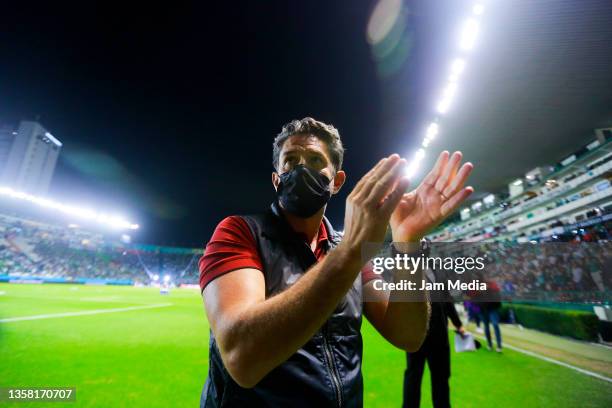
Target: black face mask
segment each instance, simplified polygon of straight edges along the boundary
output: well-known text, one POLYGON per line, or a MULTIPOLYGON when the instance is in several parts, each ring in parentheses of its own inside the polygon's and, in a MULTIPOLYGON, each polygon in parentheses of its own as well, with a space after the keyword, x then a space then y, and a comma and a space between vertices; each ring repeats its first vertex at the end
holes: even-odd
POLYGON ((280 175, 280 182, 277 188, 277 198, 283 209, 294 215, 303 218, 307 218, 313 215, 323 207, 329 200, 331 196, 330 184, 331 180, 324 175, 303 165, 297 165, 291 170, 280 175))

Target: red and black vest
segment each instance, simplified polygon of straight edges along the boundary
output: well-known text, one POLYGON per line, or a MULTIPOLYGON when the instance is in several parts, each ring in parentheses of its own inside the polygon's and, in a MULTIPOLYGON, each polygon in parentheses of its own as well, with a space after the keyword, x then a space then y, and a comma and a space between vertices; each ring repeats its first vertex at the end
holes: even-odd
MULTIPOLYGON (((362 407, 363 383, 361 371, 362 351, 361 325, 362 307, 362 289, 360 274, 351 288, 325 323, 310 340, 286 361, 266 375, 255 387, 248 389, 240 387, 230 376, 224 365, 212 331, 210 335, 209 362, 208 376, 201 397, 200 407, 242 407, 249 406, 288 407, 362 407)), ((280 211, 278 204, 274 203, 266 213, 242 217, 248 224, 255 238, 263 265, 267 298, 287 289, 317 261, 311 249, 303 239, 293 232, 280 211)), ((341 235, 333 230, 328 220, 324 219, 328 234, 328 252, 340 242, 341 235)))

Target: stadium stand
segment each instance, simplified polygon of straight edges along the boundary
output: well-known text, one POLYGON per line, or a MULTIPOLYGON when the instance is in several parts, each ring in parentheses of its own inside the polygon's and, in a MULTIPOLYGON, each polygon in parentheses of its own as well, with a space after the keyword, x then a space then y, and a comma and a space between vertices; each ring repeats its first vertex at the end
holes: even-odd
MULTIPOLYGON (((570 301, 596 303, 604 302, 612 286, 606 261, 611 253, 612 217, 612 132, 597 129, 598 138, 560 161, 553 167, 543 167, 533 170, 510 184, 508 194, 492 195, 461 210, 460 217, 444 224, 429 236, 434 243, 451 242, 474 243, 471 248, 489 256, 490 266, 486 272, 488 278, 497 282, 504 298, 546 301, 570 301), (555 244, 578 243, 569 251, 555 244), (534 247, 528 243, 551 243, 534 247)), ((0 280, 38 279, 57 281, 92 283, 145 284, 161 282, 167 275, 173 284, 198 284, 197 261, 203 250, 124 243, 117 237, 74 225, 35 221, 36 217, 15 214, 14 211, 0 211, 0 280)))
POLYGON ((201 254, 202 250, 133 244, 126 244, 117 239, 112 239, 101 234, 72 226, 66 227, 0 214, 0 280, 37 280, 60 282, 125 284, 148 284, 168 274, 173 284, 197 284, 197 275, 196 260, 201 254))
POLYGON ((609 302, 612 285, 609 261, 612 250, 611 240, 612 234, 612 130, 598 129, 596 139, 558 162, 555 166, 538 167, 509 184, 507 193, 489 196, 460 210, 458 216, 442 225, 429 236, 434 243, 451 242, 471 243, 482 254, 486 253, 491 261, 486 275, 498 283, 504 299, 514 300, 592 303, 596 304, 609 302))
POLYGON ((595 132, 601 136, 558 162, 555 166, 545 167, 536 172, 531 172, 511 183, 508 193, 498 197, 491 195, 489 200, 483 200, 461 210, 461 219, 448 222, 431 234, 432 241, 445 242, 453 241, 474 242, 486 240, 503 241, 530 242, 585 240, 609 240, 612 223, 612 190, 611 186, 612 174, 612 131, 608 129, 599 129, 595 132))

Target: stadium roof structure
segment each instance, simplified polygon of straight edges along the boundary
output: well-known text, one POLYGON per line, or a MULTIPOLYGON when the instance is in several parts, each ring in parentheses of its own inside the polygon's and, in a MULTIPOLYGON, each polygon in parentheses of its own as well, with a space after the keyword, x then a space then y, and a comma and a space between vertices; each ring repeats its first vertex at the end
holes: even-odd
MULTIPOLYGON (((612 8, 610 0, 589 0, 577 2, 572 0, 542 1, 519 0, 507 1, 483 0, 486 10, 481 19, 477 41, 470 55, 452 106, 441 118, 439 134, 423 161, 422 168, 431 168, 439 150, 463 150, 465 159, 477 164, 470 180, 476 189, 475 200, 491 192, 499 192, 511 181, 540 165, 551 164, 595 138, 594 128, 612 127, 612 8)), ((442 80, 454 56, 455 38, 446 39, 448 48, 438 52, 423 53, 424 59, 416 63, 422 66, 442 68, 427 72, 436 77, 436 70, 440 73, 427 89, 432 91, 442 80)), ((417 26, 424 37, 437 41, 444 24, 460 23, 456 15, 442 22, 437 21, 432 5, 425 2, 416 2, 411 11, 433 24, 417 26)), ((433 112, 439 94, 432 93, 427 103, 433 112)), ((409 106, 409 117, 422 108, 409 106)), ((425 134, 424 130, 413 138, 417 142, 425 134)), ((415 98, 417 104, 423 104, 423 98, 415 98)), ((439 43, 431 43, 432 47, 442 48, 439 43)))

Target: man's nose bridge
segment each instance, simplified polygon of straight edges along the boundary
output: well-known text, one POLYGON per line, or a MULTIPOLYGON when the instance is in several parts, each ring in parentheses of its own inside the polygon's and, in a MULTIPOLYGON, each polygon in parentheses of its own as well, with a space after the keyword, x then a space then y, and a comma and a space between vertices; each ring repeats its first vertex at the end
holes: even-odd
POLYGON ((307 161, 305 155, 301 154, 300 156, 299 154, 299 160, 298 164, 302 165, 306 165, 307 163, 307 161))

